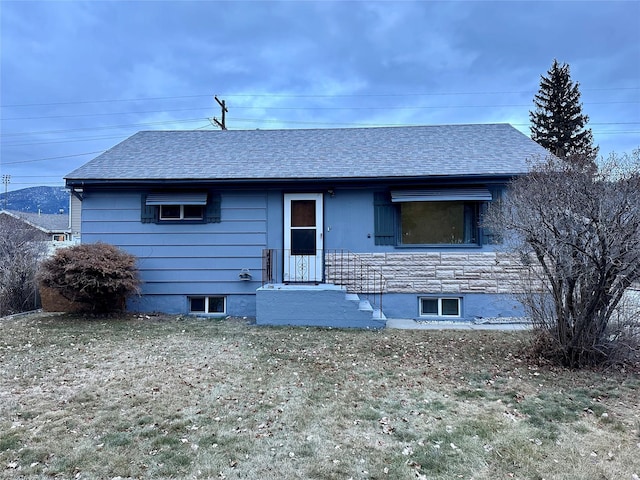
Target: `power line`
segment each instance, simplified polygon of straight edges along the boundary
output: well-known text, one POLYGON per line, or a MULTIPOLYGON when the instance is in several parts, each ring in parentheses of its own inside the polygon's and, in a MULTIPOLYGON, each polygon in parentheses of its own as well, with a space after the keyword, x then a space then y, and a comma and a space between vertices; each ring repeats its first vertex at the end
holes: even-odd
MULTIPOLYGON (((509 94, 528 95, 538 91, 527 90, 525 91, 500 91, 478 92, 425 92, 403 93, 387 93, 355 94, 333 94, 329 95, 317 94, 253 94, 249 93, 241 94, 225 94, 226 97, 254 97, 301 98, 337 98, 360 97, 405 97, 428 96, 446 96, 471 95, 475 96, 482 95, 502 95, 509 94)), ((612 91, 635 90, 640 90, 640 87, 615 87, 592 89, 581 89, 581 92, 590 91, 612 91)))
POLYGON ((169 109, 146 111, 113 112, 103 112, 84 114, 79 114, 57 115, 49 116, 21 117, 4 118, 4 120, 31 120, 48 119, 71 118, 102 116, 124 115, 147 114, 158 113, 177 112, 190 111, 205 110, 202 106, 197 108, 169 109))
MULTIPOLYGON (((220 96, 236 98, 256 97, 261 98, 269 97, 278 98, 341 98, 388 97, 392 98, 403 97, 429 96, 488 95, 527 94, 536 93, 532 90, 524 91, 452 92, 421 92, 399 93, 343 94, 297 94, 275 93, 224 93, 220 96)), ((169 100, 211 97, 211 94, 196 94, 194 95, 168 96, 154 97, 143 97, 116 99, 104 99, 63 102, 32 103, 14 104, 6 104, 0 105, 0 108, 31 107, 66 105, 77 105, 97 103, 106 103, 146 101, 169 100)), ((640 87, 610 87, 606 88, 601 88, 581 89, 581 92, 598 91, 617 91, 640 90, 640 87)))
POLYGON ((88 155, 94 155, 104 153, 104 151, 96 151, 94 152, 90 152, 61 156, 43 158, 39 159, 23 160, 19 161, 3 162, 3 165, 12 165, 17 164, 32 163, 36 162, 54 160, 59 159, 76 157, 88 155))
MULTIPOLYGON (((66 129, 42 131, 12 132, 13 133, 0 133, 0 137, 13 137, 37 135, 52 134, 86 131, 93 131, 105 129, 111 129, 135 127, 173 124, 203 122, 204 118, 190 118, 188 119, 177 119, 165 121, 133 123, 129 124, 112 125, 66 129)), ((335 122, 309 122, 278 120, 273 120, 273 122, 295 124, 310 124, 329 125, 337 123, 335 122)), ((601 122, 599 123, 591 123, 588 125, 634 125, 640 122, 601 122)), ((265 119, 235 118, 236 121, 268 122, 271 120, 265 119)), ((359 123, 353 122, 338 122, 344 125, 351 124, 356 125, 371 126, 368 124, 359 123)), ((279 108, 282 110, 307 110, 309 109, 287 108, 279 108)), ((120 138, 118 137, 104 137, 105 139, 112 138, 120 138)), ((343 109, 342 107, 331 108, 330 109, 343 109)), ((423 107, 426 108, 443 108, 441 107, 423 107)), ((346 107, 344 109, 353 110, 346 107)), ((29 144, 19 144, 23 146, 29 144)), ((399 107, 400 110, 405 107, 399 107)), ((406 107, 408 109, 413 107, 406 107)))
POLYGON ((640 134, 640 131, 594 131, 591 133, 598 135, 611 135, 630 134, 640 134))
POLYGON ((20 136, 24 135, 47 134, 64 133, 76 131, 80 131, 123 128, 140 126, 151 125, 161 125, 181 123, 188 123, 201 122, 205 119, 201 117, 202 118, 188 119, 180 119, 165 121, 136 123, 104 126, 84 127, 80 128, 42 131, 19 132, 9 133, 1 133, 0 137, 20 136))
POLYGON ((39 142, 17 143, 3 142, 3 145, 12 147, 21 146, 44 145, 51 144, 70 143, 74 143, 88 141, 94 141, 114 139, 120 139, 124 136, 120 135, 115 136, 110 136, 88 137, 74 139, 56 140, 45 141, 39 142))
POLYGON ((32 175, 12 174, 12 178, 60 178, 60 176, 58 175, 32 175))
MULTIPOLYGON (((322 111, 341 110, 418 110, 441 109, 466 108, 530 108, 530 104, 495 104, 491 105, 446 105, 378 106, 364 107, 348 106, 326 107, 285 107, 271 106, 267 108, 270 110, 290 110, 311 111, 318 110, 322 111)), ((33 117, 12 117, 3 119, 13 121, 70 118, 97 117, 103 116, 149 114, 158 113, 193 111, 202 111, 202 107, 196 108, 170 109, 146 111, 112 112, 103 112, 84 114, 75 114, 44 116, 40 115, 33 117)), ((633 104, 640 103, 640 100, 632 100, 628 101, 592 102, 584 102, 583 105, 602 105, 633 104)), ((241 110, 258 110, 266 108, 264 107, 242 106, 234 106, 234 109, 241 110)))
POLYGON ((62 182, 57 183, 47 182, 12 182, 12 185, 28 185, 47 186, 60 187, 64 187, 64 182, 60 181, 62 182))
POLYGON ((121 102, 144 101, 164 100, 175 99, 210 97, 210 95, 189 95, 187 96, 177 96, 155 97, 144 97, 120 99, 85 100, 83 101, 59 102, 41 103, 19 104, 10 104, 0 105, 0 108, 4 108, 46 106, 69 105, 75 105, 97 103, 110 103, 121 102))

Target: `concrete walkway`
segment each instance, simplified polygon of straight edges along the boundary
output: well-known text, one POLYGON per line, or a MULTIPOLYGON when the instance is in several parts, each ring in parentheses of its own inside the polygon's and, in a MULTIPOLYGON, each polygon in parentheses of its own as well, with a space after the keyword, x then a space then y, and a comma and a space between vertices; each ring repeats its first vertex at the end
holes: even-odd
POLYGON ((531 324, 526 322, 508 322, 482 323, 441 321, 425 322, 418 322, 412 319, 387 319, 386 324, 386 328, 401 329, 426 330, 440 330, 445 329, 468 330, 491 330, 514 331, 528 330, 531 329, 531 324))

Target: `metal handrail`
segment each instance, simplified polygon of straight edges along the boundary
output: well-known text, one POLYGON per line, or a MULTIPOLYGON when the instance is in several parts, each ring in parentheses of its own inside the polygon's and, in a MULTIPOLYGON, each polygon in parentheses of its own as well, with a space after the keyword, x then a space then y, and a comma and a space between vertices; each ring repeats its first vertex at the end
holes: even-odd
POLYGON ((387 280, 379 269, 369 264, 358 255, 350 251, 343 249, 318 250, 314 255, 305 252, 295 255, 290 250, 278 249, 264 249, 262 256, 262 285, 273 283, 317 283, 321 281, 345 287, 347 292, 365 296, 370 303, 382 310, 382 296, 386 288, 387 280), (320 255, 322 259, 322 271, 318 271, 315 260, 320 255), (297 271, 301 266, 306 270, 302 272, 297 271), (290 259, 287 263, 285 259, 290 259))

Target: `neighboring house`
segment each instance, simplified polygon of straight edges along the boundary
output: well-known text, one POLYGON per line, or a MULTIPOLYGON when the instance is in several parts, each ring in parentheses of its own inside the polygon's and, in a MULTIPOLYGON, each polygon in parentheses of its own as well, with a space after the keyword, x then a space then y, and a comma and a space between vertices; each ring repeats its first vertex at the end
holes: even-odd
POLYGON ((143 284, 141 296, 129 304, 131 310, 257 317, 257 323, 288 323, 343 326, 382 326, 386 317, 432 320, 472 320, 482 317, 509 317, 522 315, 522 307, 510 296, 519 277, 518 267, 497 243, 497 239, 479 224, 487 203, 499 199, 509 179, 527 172, 531 163, 549 155, 544 149, 508 124, 490 124, 346 129, 222 131, 141 131, 66 176, 66 185, 82 203, 82 242, 110 242, 137 256, 143 284))
POLYGON ((71 245, 70 239, 69 216, 65 214, 45 214, 4 210, 0 210, 0 229, 4 234, 13 235, 20 234, 22 238, 28 238, 32 241, 44 242, 47 247, 48 253, 54 252, 56 248, 71 245))
POLYGON ((69 219, 70 231, 69 229, 70 240, 78 244, 81 240, 81 210, 82 206, 81 201, 81 189, 76 191, 72 194, 70 194, 69 211, 69 219))

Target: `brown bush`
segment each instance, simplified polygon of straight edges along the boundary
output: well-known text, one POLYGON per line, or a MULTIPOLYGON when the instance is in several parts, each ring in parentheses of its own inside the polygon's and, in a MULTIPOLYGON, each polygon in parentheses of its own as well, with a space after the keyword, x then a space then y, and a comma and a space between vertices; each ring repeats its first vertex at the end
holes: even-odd
POLYGON ((84 244, 58 250, 56 254, 42 263, 38 276, 42 285, 55 290, 70 302, 86 305, 86 310, 96 313, 106 313, 124 309, 126 298, 139 292, 139 280, 136 265, 136 258, 112 245, 100 243, 84 244))

